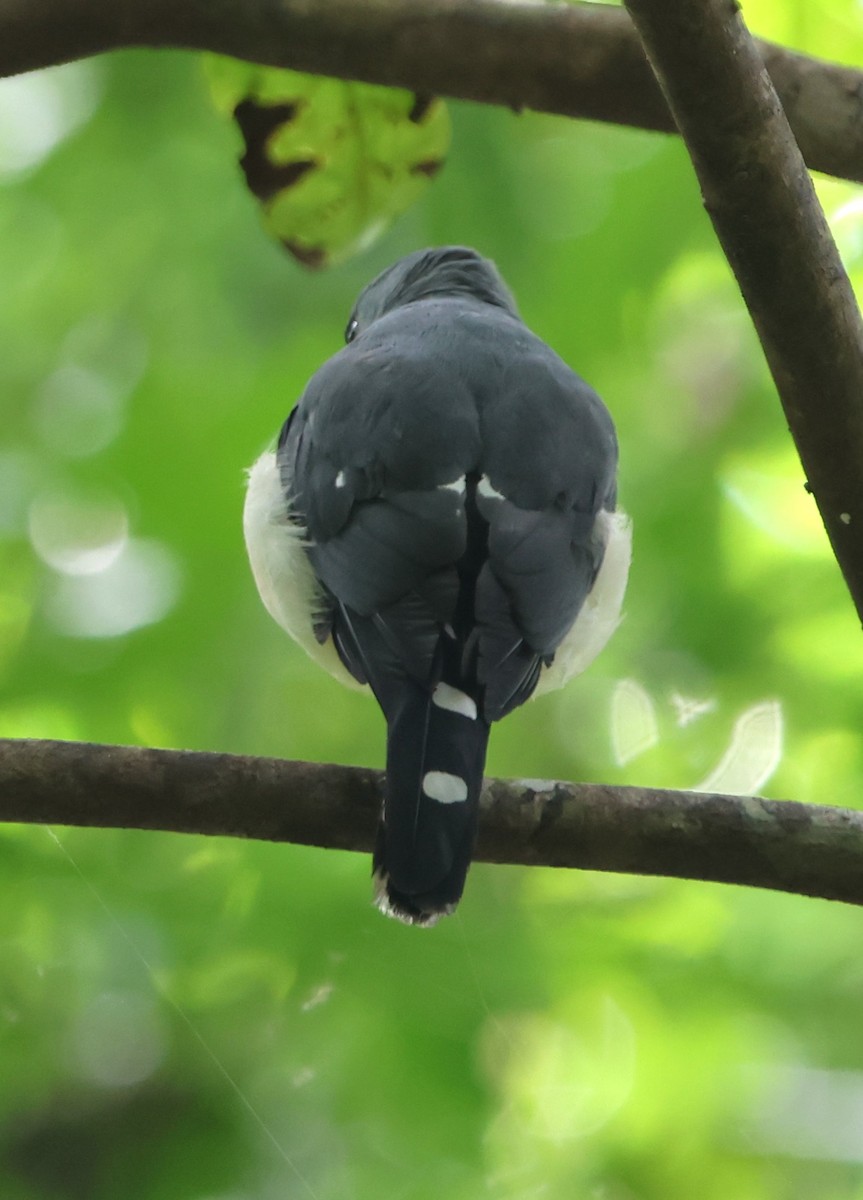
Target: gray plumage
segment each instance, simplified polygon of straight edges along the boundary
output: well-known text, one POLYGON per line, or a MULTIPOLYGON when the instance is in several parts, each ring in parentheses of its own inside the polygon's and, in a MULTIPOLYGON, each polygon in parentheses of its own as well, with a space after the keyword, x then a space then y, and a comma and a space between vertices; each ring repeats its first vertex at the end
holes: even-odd
MULTIPOLYGON (((305 551, 319 590, 310 620, 319 644, 331 641, 352 677, 371 686, 388 720, 388 789, 375 862, 382 908, 406 920, 427 924, 454 907, 461 893, 474 839, 488 727, 530 696, 585 607, 616 525, 608 523, 616 501, 617 444, 612 420, 597 394, 524 325, 494 265, 466 247, 447 247, 410 254, 376 278, 360 295, 347 327, 348 344, 314 374, 281 434, 276 461, 286 518, 302 529, 305 551), (465 781, 465 797, 456 801, 434 799, 441 777, 465 781), (461 712, 453 710, 450 693, 465 698, 461 712)), ((266 591, 250 540, 250 552, 262 594, 266 591)), ((619 610, 623 581, 615 581, 612 598, 619 610)))

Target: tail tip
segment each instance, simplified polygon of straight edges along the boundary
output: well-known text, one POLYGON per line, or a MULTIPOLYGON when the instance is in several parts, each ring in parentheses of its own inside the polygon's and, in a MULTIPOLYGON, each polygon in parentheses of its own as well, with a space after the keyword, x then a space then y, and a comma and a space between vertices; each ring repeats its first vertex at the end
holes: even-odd
POLYGON ((373 874, 374 897, 373 902, 380 912, 405 924, 426 928, 431 928, 444 916, 452 915, 457 907, 455 903, 445 904, 433 909, 426 909, 417 904, 407 895, 391 887, 389 877, 385 872, 378 870, 373 874))

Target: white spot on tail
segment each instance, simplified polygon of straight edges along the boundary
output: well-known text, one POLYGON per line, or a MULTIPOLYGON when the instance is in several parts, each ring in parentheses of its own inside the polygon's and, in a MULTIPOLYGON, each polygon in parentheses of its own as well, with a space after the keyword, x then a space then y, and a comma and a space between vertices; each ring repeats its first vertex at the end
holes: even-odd
POLYGON ((840 519, 844 525, 850 525, 851 521, 851 515, 845 511, 840 514, 840 519))
POLYGON ((468 794, 467 782, 459 776, 439 771, 430 771, 425 774, 422 784, 422 790, 426 796, 443 804, 460 803, 466 801, 468 794))
POLYGON ((346 483, 346 479, 344 471, 340 470, 336 476, 335 481, 335 486, 337 489, 341 489, 345 487, 346 483))
POLYGON ((436 686, 432 694, 432 701, 437 707, 460 714, 474 721, 477 717, 477 707, 475 701, 465 693, 441 681, 436 686))
POLYGON ((504 500, 505 498, 500 492, 493 487, 486 476, 482 476, 479 481, 477 488, 479 495, 487 499, 504 500))

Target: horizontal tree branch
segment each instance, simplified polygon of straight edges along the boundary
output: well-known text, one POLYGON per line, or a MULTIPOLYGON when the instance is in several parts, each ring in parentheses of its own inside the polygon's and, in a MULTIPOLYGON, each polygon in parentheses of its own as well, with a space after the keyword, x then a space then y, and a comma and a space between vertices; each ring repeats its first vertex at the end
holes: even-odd
POLYGON ((851 286, 788 122, 734 0, 626 0, 667 96, 695 167, 706 207, 756 326, 808 481, 857 610, 863 622, 863 321, 851 286))
MULTIPOLYGON (((626 10, 599 4, 539 4, 529 0, 259 0, 0 0, 0 75, 8 75, 124 47, 170 47, 214 51, 253 61, 315 73, 409 88, 427 93, 670 132, 676 128, 626 10)), ((825 62, 761 41, 758 45, 810 168, 863 182, 863 72, 825 62)))
MULTIPOLYGON (((863 814, 848 810, 758 798, 561 782, 486 780, 476 859, 481 861, 669 876, 741 884, 863 905, 863 814)), ((383 773, 367 769, 200 752, 184 752, 51 741, 0 739, 0 821, 107 827, 254 838, 370 853, 383 795, 383 773)))

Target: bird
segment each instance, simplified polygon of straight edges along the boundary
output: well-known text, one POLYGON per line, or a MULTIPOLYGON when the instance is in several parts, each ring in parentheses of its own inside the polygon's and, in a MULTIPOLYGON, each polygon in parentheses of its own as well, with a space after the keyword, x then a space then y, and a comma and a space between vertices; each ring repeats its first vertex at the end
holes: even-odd
POLYGON ((314 373, 282 428, 276 446, 259 457, 249 472, 242 522, 254 580, 266 610, 311 657, 342 682, 370 688, 386 720, 386 783, 372 861, 375 903, 381 911, 410 925, 430 926, 454 911, 462 895, 475 843, 490 726, 536 695, 561 686, 593 661, 619 623, 631 556, 631 522, 617 507, 618 442, 612 417, 597 393, 524 323, 495 263, 469 247, 449 245, 411 252, 378 275, 361 291, 346 326, 345 344, 314 373))

